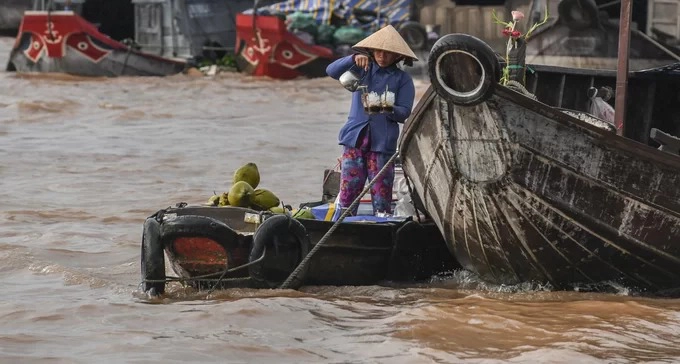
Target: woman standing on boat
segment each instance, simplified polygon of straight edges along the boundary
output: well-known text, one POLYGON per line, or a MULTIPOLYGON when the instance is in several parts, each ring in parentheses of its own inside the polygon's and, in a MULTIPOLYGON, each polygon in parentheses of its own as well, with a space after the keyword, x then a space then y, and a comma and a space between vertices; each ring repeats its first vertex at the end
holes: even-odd
MULTIPOLYGON (((344 146, 341 162, 341 182, 339 194, 339 202, 342 207, 349 207, 362 191, 367 178, 371 181, 396 152, 399 133, 399 123, 403 123, 411 113, 415 95, 415 87, 410 75, 397 66, 401 62, 410 66, 417 58, 406 42, 394 27, 388 24, 352 47, 363 53, 347 56, 336 60, 327 67, 327 75, 338 80, 345 72, 353 70, 361 81, 363 87, 353 92, 351 106, 347 120, 339 134, 339 144, 344 146)), ((392 213, 391 208, 394 177, 394 163, 391 163, 383 175, 370 189, 374 214, 378 212, 392 213)), ((356 215, 356 207, 352 213, 356 215)))

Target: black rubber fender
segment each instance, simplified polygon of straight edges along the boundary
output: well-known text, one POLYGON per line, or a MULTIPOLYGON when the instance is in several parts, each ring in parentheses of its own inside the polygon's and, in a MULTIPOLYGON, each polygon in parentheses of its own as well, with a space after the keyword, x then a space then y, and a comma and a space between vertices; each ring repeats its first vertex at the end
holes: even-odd
POLYGON ((223 222, 208 216, 192 215, 181 215, 163 222, 160 228, 160 233, 161 239, 164 243, 177 237, 196 236, 209 238, 221 244, 226 248, 230 248, 238 246, 240 240, 237 232, 223 222))
POLYGON ((399 25, 397 30, 407 43, 412 50, 422 50, 426 49, 427 45, 428 38, 427 33, 425 27, 421 24, 417 22, 413 21, 407 21, 400 24, 399 25))
POLYGON ((165 271, 164 248, 163 244, 160 238, 160 224, 155 218, 151 217, 145 220, 143 228, 142 244, 141 249, 141 274, 143 291, 152 295, 159 295, 165 293, 165 271), (150 280, 159 282, 148 282, 150 280))
POLYGON ((582 30, 592 28, 597 28, 599 25, 599 14, 597 5, 594 0, 562 0, 558 6, 558 13, 560 21, 572 30, 582 30))
MULTIPOLYGON (((284 215, 275 215, 266 219, 257 229, 253 237, 253 244, 249 258, 249 262, 257 261, 265 251, 265 258, 259 263, 249 266, 249 276, 259 287, 278 288, 297 267, 309 252, 311 244, 305 227, 297 219, 284 215)), ((296 278, 288 288, 297 289, 303 284, 307 268, 303 267, 296 278)))
POLYGON ((433 46, 428 59, 428 71, 431 83, 438 95, 448 101, 457 105, 472 106, 485 101, 492 93, 500 78, 500 64, 494 50, 482 40, 467 34, 454 33, 443 36, 433 46))
POLYGON ((377 19, 378 15, 376 11, 368 9, 354 8, 352 10, 352 14, 357 21, 362 24, 368 24, 373 22, 377 19))

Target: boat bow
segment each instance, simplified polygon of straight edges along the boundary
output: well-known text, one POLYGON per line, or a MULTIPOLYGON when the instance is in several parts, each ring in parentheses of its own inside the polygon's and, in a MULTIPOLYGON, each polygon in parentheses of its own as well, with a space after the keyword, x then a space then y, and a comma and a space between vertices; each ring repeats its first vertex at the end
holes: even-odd
POLYGON ((608 128, 601 128, 589 122, 607 123, 583 112, 562 110, 541 103, 520 87, 514 89, 498 84, 500 67, 494 53, 482 41, 470 36, 453 34, 442 38, 433 49, 428 63, 432 84, 406 123, 400 144, 404 170, 427 211, 439 226, 451 251, 464 267, 495 283, 510 284, 528 281, 548 282, 557 288, 569 288, 606 282, 622 283, 632 288, 656 292, 679 288, 680 189, 680 158, 617 135, 608 128))

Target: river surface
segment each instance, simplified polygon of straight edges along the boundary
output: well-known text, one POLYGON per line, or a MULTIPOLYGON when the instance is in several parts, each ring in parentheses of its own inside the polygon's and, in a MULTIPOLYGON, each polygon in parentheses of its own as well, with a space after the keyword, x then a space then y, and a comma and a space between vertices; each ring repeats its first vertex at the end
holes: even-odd
MULTIPOLYGON (((291 205, 320 199, 323 169, 334 167, 341 152, 336 139, 349 105, 349 94, 331 79, 278 81, 228 74, 206 77, 176 76, 164 78, 81 78, 62 75, 18 75, 0 71, 0 291, 0 363, 539 363, 642 363, 680 362, 680 300, 633 297, 621 286, 616 293, 551 292, 536 286, 488 286, 463 272, 432 278, 431 283, 413 287, 304 287, 300 290, 222 290, 210 294, 174 287, 161 299, 151 300, 139 294, 141 233, 144 219, 156 211, 183 201, 201 204, 215 192, 225 192, 235 169, 251 160, 259 166, 262 186, 270 189, 291 205)), ((4 70, 13 38, 0 38, 0 66, 4 70)), ((417 80, 418 96, 426 89, 427 81, 417 80)))

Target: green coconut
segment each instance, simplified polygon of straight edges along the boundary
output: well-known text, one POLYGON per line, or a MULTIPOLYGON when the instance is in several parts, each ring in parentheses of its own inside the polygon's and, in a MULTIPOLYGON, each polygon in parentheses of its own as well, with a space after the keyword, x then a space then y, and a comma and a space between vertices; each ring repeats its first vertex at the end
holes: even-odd
POLYGON ((274 206, 269 209, 270 212, 277 214, 283 214, 287 211, 281 206, 274 206))
POLYGON ((228 198, 228 194, 229 193, 225 192, 220 195, 219 196, 218 202, 217 206, 223 207, 224 206, 229 206, 230 204, 228 198))
POLYGON ((269 190, 260 188, 261 189, 255 189, 251 195, 250 198, 251 207, 255 209, 264 210, 268 210, 273 207, 278 206, 280 202, 279 198, 269 190))
POLYGON ((249 184, 252 188, 256 188, 259 184, 260 180, 260 176, 258 168, 256 164, 251 162, 244 165, 237 169, 234 174, 232 183, 235 184, 238 182, 244 181, 249 184))
POLYGON ((312 219, 312 220, 316 219, 312 212, 309 208, 300 208, 302 209, 297 209, 292 211, 292 217, 298 219, 312 219))
POLYGON ((228 193, 228 201, 230 206, 247 207, 250 205, 250 197, 254 191, 254 190, 250 184, 244 181, 240 181, 233 184, 228 193))
POLYGON ((218 206, 220 198, 220 195, 214 195, 210 197, 206 204, 208 206, 218 206))

